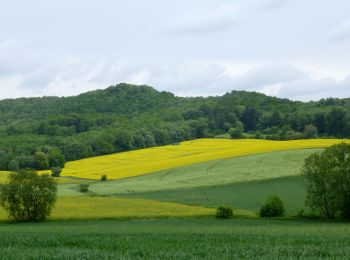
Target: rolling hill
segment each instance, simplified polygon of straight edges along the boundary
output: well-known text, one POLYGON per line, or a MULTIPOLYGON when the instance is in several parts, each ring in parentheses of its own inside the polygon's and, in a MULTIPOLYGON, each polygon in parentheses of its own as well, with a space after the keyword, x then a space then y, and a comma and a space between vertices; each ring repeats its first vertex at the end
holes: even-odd
POLYGON ((298 149, 315 148, 323 148, 343 141, 350 142, 349 140, 326 139, 295 140, 291 141, 275 141, 248 139, 237 140, 219 139, 199 139, 178 144, 151 148, 103 156, 94 157, 67 163, 65 168, 63 169, 62 176, 70 176, 79 178, 94 179, 100 179, 104 173, 110 180, 127 178, 142 175, 159 171, 208 161, 235 157, 260 153, 298 149))

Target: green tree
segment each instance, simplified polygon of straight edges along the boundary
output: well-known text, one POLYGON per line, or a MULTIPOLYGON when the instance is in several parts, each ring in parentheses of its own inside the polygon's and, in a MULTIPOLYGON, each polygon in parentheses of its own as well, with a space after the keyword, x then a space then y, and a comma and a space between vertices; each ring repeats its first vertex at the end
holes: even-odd
POLYGON ((48 149, 47 156, 48 154, 49 166, 52 167, 64 167, 65 163, 65 158, 63 154, 60 149, 59 149, 55 147, 51 147, 48 149))
POLYGON ((311 124, 309 124, 304 127, 304 133, 303 131, 304 137, 304 138, 308 138, 308 139, 312 138, 316 138, 318 133, 318 132, 317 128, 313 125, 311 124))
POLYGON ((342 109, 338 108, 334 108, 328 113, 327 118, 327 127, 328 133, 334 136, 338 137, 342 137, 342 136, 344 132, 346 121, 346 116, 345 112, 342 109))
POLYGON ((9 217, 17 221, 41 221, 46 219, 50 214, 57 197, 57 185, 54 179, 47 175, 39 175, 35 172, 29 171, 20 171, 22 172, 11 173, 9 176, 9 181, 2 186, 0 193, 0 204, 8 211, 9 217))
POLYGON ((305 160, 303 171, 308 181, 307 188, 307 194, 306 205, 310 206, 311 208, 319 211, 324 216, 331 219, 336 217, 338 214, 347 219, 350 219, 350 145, 343 143, 325 149, 323 152, 314 154, 305 160))
POLYGON ((8 167, 8 169, 9 171, 18 172, 20 169, 18 161, 14 159, 13 159, 9 162, 8 167))
POLYGON ((236 126, 231 128, 230 128, 228 132, 231 138, 233 139, 237 139, 242 138, 244 129, 243 128, 243 124, 241 122, 237 122, 236 126))
POLYGON ((44 170, 49 168, 49 159, 48 155, 43 152, 39 151, 34 154, 34 160, 35 168, 39 170, 44 170))
POLYGON ((58 167, 53 167, 51 170, 51 176, 54 177, 60 177, 61 171, 62 173, 62 168, 58 167))
POLYGON ((273 196, 269 196, 261 208, 259 214, 262 217, 280 217, 284 215, 285 210, 283 201, 281 200, 279 196, 275 195, 273 196))
POLYGON ((253 131, 257 129, 257 125, 259 120, 260 114, 256 109, 255 107, 251 106, 247 106, 245 109, 241 118, 242 123, 243 122, 245 131, 253 131))

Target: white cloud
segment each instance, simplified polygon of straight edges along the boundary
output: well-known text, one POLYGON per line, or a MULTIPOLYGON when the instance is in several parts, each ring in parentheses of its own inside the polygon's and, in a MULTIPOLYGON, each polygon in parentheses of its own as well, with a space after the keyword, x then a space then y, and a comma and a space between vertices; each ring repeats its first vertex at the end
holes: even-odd
POLYGON ((350 39, 350 19, 342 21, 336 28, 334 28, 330 35, 330 37, 332 40, 339 41, 343 40, 350 39))
POLYGON ((235 23, 236 19, 236 8, 231 4, 224 4, 213 9, 209 7, 199 9, 185 14, 180 17, 169 23, 165 25, 164 31, 176 35, 199 34, 203 34, 220 32, 225 31, 233 27, 235 23))

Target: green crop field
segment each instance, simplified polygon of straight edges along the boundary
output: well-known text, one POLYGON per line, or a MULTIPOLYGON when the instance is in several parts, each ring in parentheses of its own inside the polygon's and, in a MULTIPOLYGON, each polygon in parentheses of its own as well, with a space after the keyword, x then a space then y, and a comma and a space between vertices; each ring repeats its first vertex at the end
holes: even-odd
POLYGON ((306 211, 310 210, 304 204, 306 196, 306 184, 305 179, 301 176, 293 176, 274 179, 236 183, 225 185, 202 187, 197 187, 188 189, 174 190, 166 190, 149 192, 122 194, 118 196, 126 196, 132 198, 145 198, 180 203, 184 204, 211 207, 217 207, 221 205, 226 205, 234 208, 243 209, 254 212, 258 212, 265 199, 270 195, 279 195, 285 204, 286 214, 290 216, 296 215, 302 208, 306 211))
POLYGON ((347 259, 350 254, 350 225, 341 223, 324 223, 320 222, 251 220, 237 219, 232 220, 198 219, 142 219, 144 220, 106 221, 89 221, 53 222, 34 224, 0 224, 0 255, 2 259, 199 259, 203 258, 212 259, 234 259, 239 258, 262 259, 295 258, 314 258, 347 259))
POLYGON ((320 149, 306 149, 302 150, 296 150, 259 154, 212 161, 162 171, 152 174, 115 181, 103 182, 96 182, 92 184, 90 190, 97 194, 120 194, 140 192, 187 188, 201 187, 249 181, 254 181, 266 179, 300 175, 304 159, 313 153, 321 151, 320 149))

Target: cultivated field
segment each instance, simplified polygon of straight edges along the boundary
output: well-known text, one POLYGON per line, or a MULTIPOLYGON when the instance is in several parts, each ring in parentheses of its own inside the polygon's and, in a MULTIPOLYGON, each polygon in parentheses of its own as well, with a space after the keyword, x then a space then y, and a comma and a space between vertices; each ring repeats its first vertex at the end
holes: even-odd
POLYGON ((244 258, 255 259, 269 259, 304 258, 318 259, 322 258, 337 259, 347 259, 350 254, 350 225, 343 223, 328 223, 305 221, 252 220, 236 219, 230 221, 210 219, 147 219, 135 220, 123 221, 86 221, 52 222, 37 224, 0 224, 0 254, 3 259, 141 259, 240 259, 244 258))
POLYGON ((295 150, 267 153, 217 160, 180 167, 162 171, 137 177, 120 180, 104 182, 95 182, 91 184, 90 190, 96 194, 102 195, 111 194, 127 194, 140 192, 166 190, 184 189, 208 186, 227 185, 227 184, 276 178, 300 175, 304 160, 313 153, 322 151, 319 149, 306 149, 302 150, 295 150))
POLYGON ((197 140, 184 142, 180 144, 157 147, 96 157, 70 162, 67 163, 62 173, 63 176, 72 176, 80 178, 93 179, 99 179, 104 173, 111 179, 120 179, 142 175, 176 167, 184 166, 207 161, 268 152, 298 149, 315 148, 324 148, 342 141, 338 139, 320 139, 281 141, 256 140, 252 139, 232 140, 225 139, 201 139, 197 140))

